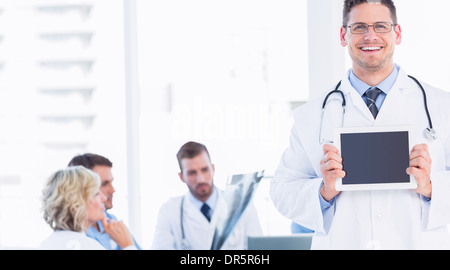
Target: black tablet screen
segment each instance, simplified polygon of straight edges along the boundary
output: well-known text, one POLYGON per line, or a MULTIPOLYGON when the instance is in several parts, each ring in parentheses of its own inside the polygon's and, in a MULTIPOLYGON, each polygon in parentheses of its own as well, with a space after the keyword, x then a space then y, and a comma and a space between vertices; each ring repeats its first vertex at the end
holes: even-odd
POLYGON ((343 158, 343 166, 346 173, 346 177, 342 179, 342 185, 372 184, 405 183, 410 183, 410 176, 405 172, 409 165, 409 145, 408 132, 403 132, 385 132, 363 133, 341 134, 341 154, 343 158))

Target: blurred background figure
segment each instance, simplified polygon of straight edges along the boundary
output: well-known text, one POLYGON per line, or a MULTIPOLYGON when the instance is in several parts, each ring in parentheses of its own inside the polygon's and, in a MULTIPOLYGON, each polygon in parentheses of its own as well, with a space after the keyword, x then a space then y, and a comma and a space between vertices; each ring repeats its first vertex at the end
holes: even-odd
POLYGON ((43 202, 42 207, 44 214, 44 219, 54 231, 41 245, 39 249, 105 249, 98 242, 86 236, 86 232, 90 226, 105 218, 104 210, 104 204, 106 198, 99 189, 100 185, 100 179, 95 173, 81 166, 76 166, 57 171, 49 180, 46 185, 43 192, 43 202))
MULTIPOLYGON (((211 248, 218 218, 222 210, 227 206, 221 190, 215 187, 214 182, 214 176, 215 168, 211 161, 209 153, 205 145, 194 142, 188 142, 179 149, 177 156, 181 172, 179 173, 179 177, 182 182, 187 185, 189 191, 186 195, 172 198, 160 208, 152 249, 179 249, 189 250, 194 249, 207 250, 211 248)), ((238 250, 247 249, 247 238, 251 235, 261 235, 262 232, 256 210, 251 203, 244 212, 225 242, 221 249, 233 249, 238 250)))
MULTIPOLYGON (((69 162, 68 166, 82 166, 91 170, 98 174, 101 180, 100 191, 106 196, 105 205, 105 212, 106 218, 112 221, 119 222, 125 226, 122 221, 118 221, 118 219, 107 211, 113 207, 113 195, 115 191, 113 184, 112 166, 113 166, 112 162, 107 158, 100 155, 89 153, 76 156, 69 162)), ((101 221, 98 221, 89 228, 86 235, 98 241, 105 249, 112 250, 118 250, 134 245, 137 249, 141 249, 134 238, 133 236, 131 240, 131 244, 128 238, 127 228, 122 231, 106 231, 101 221)))

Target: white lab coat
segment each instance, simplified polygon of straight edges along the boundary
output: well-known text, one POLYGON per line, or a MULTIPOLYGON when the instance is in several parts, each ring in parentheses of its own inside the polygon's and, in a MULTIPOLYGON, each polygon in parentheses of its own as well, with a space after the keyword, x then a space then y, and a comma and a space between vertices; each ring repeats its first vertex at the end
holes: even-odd
POLYGON ((97 241, 89 237, 83 232, 78 232, 66 230, 55 230, 49 237, 43 241, 39 247, 39 249, 44 250, 105 250, 105 248, 97 241))
MULTIPOLYGON (((189 198, 189 194, 182 196, 172 198, 163 205, 160 209, 153 242, 152 249, 163 250, 179 250, 183 249, 196 250, 209 250, 211 247, 220 210, 221 211, 227 211, 227 205, 221 192, 219 190, 218 195, 218 199, 210 222, 204 217, 200 210, 196 208, 189 198), (183 244, 180 219, 181 201, 184 196, 183 217, 182 225, 184 229, 186 248, 183 244)), ((242 250, 247 249, 247 240, 248 236, 252 236, 263 235, 256 210, 253 204, 250 203, 221 249, 224 250, 242 250)))
MULTIPOLYGON (((319 200, 319 190, 323 181, 320 169, 320 162, 323 157, 323 149, 319 142, 319 129, 322 104, 327 92, 294 111, 294 125, 291 132, 290 146, 284 153, 271 185, 271 196, 275 206, 284 216, 315 231, 312 245, 312 249, 450 249, 450 237, 447 226, 450 222, 450 94, 427 85, 423 84, 427 94, 429 108, 434 128, 439 136, 435 142, 425 138, 424 131, 428 124, 424 106, 423 95, 418 85, 406 75, 404 70, 400 69, 398 79, 386 98, 376 120, 375 120, 361 97, 348 81, 348 72, 342 81, 340 89, 344 92, 347 102, 344 127, 408 125, 413 125, 413 145, 423 143, 428 144, 432 160, 431 178, 432 182, 432 201, 428 202, 413 190, 363 191, 342 192, 337 198, 334 205, 328 213, 331 217, 331 224, 325 224, 319 200)), ((342 114, 341 99, 331 102, 327 105, 327 112, 324 117, 322 138, 333 139, 332 129, 341 125, 342 114)))

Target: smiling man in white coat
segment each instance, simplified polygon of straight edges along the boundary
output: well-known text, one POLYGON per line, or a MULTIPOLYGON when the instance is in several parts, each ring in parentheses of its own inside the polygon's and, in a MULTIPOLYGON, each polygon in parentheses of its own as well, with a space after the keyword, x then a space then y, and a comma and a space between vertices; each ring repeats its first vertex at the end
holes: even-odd
POLYGON ((424 98, 419 84, 410 78, 401 67, 395 64, 393 58, 395 47, 401 43, 401 28, 397 21, 396 8, 391 0, 345 0, 343 22, 340 32, 341 44, 348 49, 353 65, 343 78, 340 88, 347 102, 342 125, 342 108, 330 105, 331 113, 321 117, 322 105, 329 91, 294 111, 295 122, 291 132, 290 146, 284 153, 271 185, 271 196, 275 206, 282 214, 297 223, 314 230, 312 249, 450 249, 450 237, 447 226, 450 221, 450 94, 423 83, 426 94, 429 110, 438 138, 434 140, 428 139, 423 132, 429 123, 424 105, 424 98), (399 126, 409 125, 413 127, 412 135, 416 143, 410 154, 410 167, 406 169, 406 173, 413 176, 417 182, 417 190, 406 190, 336 191, 336 179, 345 177, 346 173, 338 149, 331 144, 322 144, 319 138, 332 136, 326 128, 322 131, 321 126, 336 127, 347 127, 399 126), (370 90, 379 92, 374 96, 370 94, 370 90))
MULTIPOLYGON (((188 142, 181 147, 177 154, 177 157, 180 168, 179 179, 188 186, 189 191, 186 195, 169 199, 160 209, 153 242, 152 249, 165 250, 207 250, 211 249, 219 213, 227 207, 227 203, 224 198, 221 191, 214 186, 214 176, 215 168, 211 161, 207 148, 202 144, 195 142, 188 142)), ((247 242, 248 236, 257 236, 262 234, 262 232, 256 210, 253 204, 250 203, 231 232, 221 249, 243 250, 248 248, 247 242)))

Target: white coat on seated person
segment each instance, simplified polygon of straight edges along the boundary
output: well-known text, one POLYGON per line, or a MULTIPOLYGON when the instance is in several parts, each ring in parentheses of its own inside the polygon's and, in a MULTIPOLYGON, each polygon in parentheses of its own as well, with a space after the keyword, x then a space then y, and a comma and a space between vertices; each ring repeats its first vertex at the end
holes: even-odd
MULTIPOLYGON (((216 187, 214 192, 218 192, 218 200, 210 222, 208 221, 192 202, 193 196, 189 193, 183 196, 176 197, 172 198, 163 205, 160 210, 156 227, 152 249, 165 250, 180 250, 184 249, 197 250, 209 250, 212 243, 218 218, 220 211, 227 211, 227 205, 221 192, 216 187), (181 225, 181 202, 184 198, 183 207, 183 219, 182 224, 184 230, 186 247, 183 244, 181 225)), ((247 249, 247 240, 248 236, 253 236, 262 235, 262 232, 256 210, 251 202, 237 223, 221 249, 224 250, 243 250, 247 249)))

